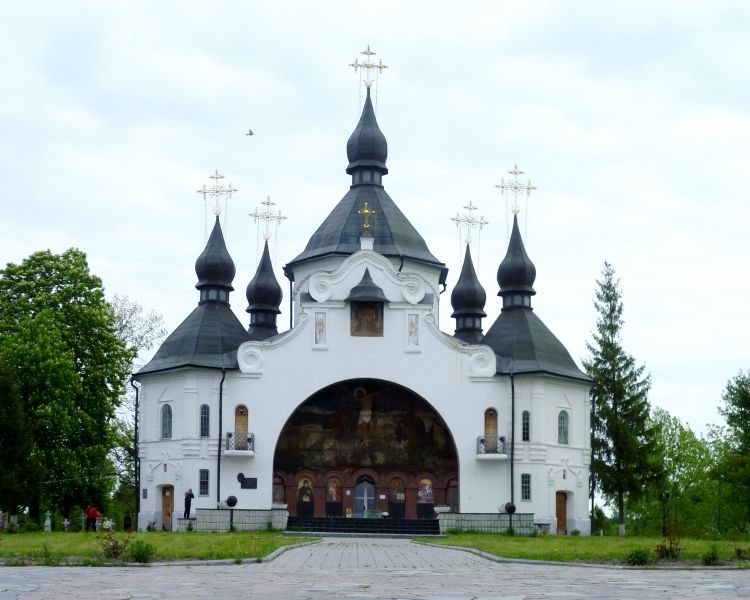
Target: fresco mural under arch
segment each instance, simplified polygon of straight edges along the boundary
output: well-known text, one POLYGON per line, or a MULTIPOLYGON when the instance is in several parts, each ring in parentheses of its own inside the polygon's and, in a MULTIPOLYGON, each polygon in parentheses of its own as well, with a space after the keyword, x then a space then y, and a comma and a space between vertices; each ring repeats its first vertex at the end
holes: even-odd
POLYGON ((428 471, 438 473, 457 472, 457 456, 451 436, 443 420, 429 404, 409 390, 391 383, 377 380, 361 379, 334 384, 316 393, 297 408, 284 427, 279 438, 274 459, 274 470, 293 473, 305 470, 321 472, 333 469, 348 473, 361 468, 371 468, 381 472, 388 470, 400 470, 405 472, 428 471))

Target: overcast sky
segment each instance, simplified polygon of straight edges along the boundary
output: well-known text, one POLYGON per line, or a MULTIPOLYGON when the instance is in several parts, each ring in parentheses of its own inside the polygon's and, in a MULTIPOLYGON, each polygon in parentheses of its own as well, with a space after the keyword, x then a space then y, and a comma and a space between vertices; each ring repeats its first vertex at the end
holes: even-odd
POLYGON ((652 401, 701 431, 709 422, 722 422, 717 410, 726 381, 750 364, 747 176, 750 171, 750 5, 744 2, 375 2, 67 2, 0 3, 0 165, 2 208, 0 263, 17 262, 36 250, 81 247, 110 294, 124 294, 163 315, 170 332, 188 315, 198 300, 194 262, 204 246, 204 205, 197 192, 216 168, 239 190, 229 202, 226 240, 237 267, 233 308, 243 324, 248 322, 244 292, 258 261, 258 230, 249 215, 267 195, 288 218, 273 244, 279 281, 288 289, 280 267, 302 251, 311 234, 349 188, 345 144, 359 117, 358 76, 348 66, 369 43, 388 68, 379 80, 377 116, 389 144, 387 191, 425 239, 431 251, 451 268, 441 310, 441 328, 453 332, 449 294, 460 270, 461 244, 451 217, 471 200, 490 223, 472 247, 488 297, 486 330, 500 311, 495 274, 507 246, 506 203, 495 186, 516 162, 537 188, 520 216, 528 253, 537 267, 535 311, 581 364, 596 317, 592 301, 605 259, 611 262, 621 279, 625 306, 624 347, 653 374, 652 401))

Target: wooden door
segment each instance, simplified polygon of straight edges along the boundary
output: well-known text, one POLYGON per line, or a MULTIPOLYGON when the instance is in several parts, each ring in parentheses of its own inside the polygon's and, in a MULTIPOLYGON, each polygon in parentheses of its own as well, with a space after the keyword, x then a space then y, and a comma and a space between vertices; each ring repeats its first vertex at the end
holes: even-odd
POLYGON ((167 485, 162 488, 162 528, 167 531, 172 531, 172 516, 174 508, 174 487, 170 485, 167 485))
POLYGON ((248 450, 248 409, 244 406, 238 406, 235 411, 235 449, 240 450, 248 450))
POLYGON ((497 412, 493 409, 488 409, 485 413, 485 449, 487 453, 496 453, 498 450, 498 439, 497 412))
POLYGON ((556 507, 557 529, 557 534, 567 534, 567 493, 558 491, 556 494, 556 507))

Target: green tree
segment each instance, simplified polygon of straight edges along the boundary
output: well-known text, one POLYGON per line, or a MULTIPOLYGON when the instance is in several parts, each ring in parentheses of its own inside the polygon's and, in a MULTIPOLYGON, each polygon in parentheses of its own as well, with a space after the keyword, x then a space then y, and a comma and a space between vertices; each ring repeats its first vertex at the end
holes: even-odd
POLYGON ((16 387, 14 374, 7 365, 0 363, 0 511, 17 514, 19 509, 25 506, 29 497, 34 489, 33 480, 39 473, 39 469, 33 467, 35 460, 33 453, 33 439, 31 429, 25 415, 19 392, 16 387))
POLYGON ((101 279, 90 273, 85 254, 77 249, 70 249, 59 255, 46 251, 34 253, 19 264, 8 264, 0 273, 0 339, 4 361, 12 367, 24 411, 31 426, 34 446, 32 454, 38 458, 40 471, 45 476, 45 485, 38 487, 27 501, 32 517, 38 516, 42 507, 59 510, 66 516, 72 507, 91 502, 104 504, 112 487, 110 453, 115 440, 113 425, 123 386, 135 353, 118 336, 113 310, 105 299, 101 279))
MULTIPOLYGON (((116 440, 111 455, 117 477, 117 487, 114 498, 120 513, 124 514, 125 510, 135 511, 137 490, 135 488, 136 479, 135 474, 137 461, 134 436, 135 393, 128 380, 125 386, 126 393, 122 397, 115 430, 116 440)), ((114 295, 110 302, 113 312, 118 337, 134 351, 134 357, 150 349, 168 333, 163 326, 163 317, 154 311, 146 312, 142 306, 126 296, 114 295)), ((128 371, 132 372, 138 368, 131 364, 128 371)))
POLYGON ((718 474, 736 490, 738 498, 744 503, 746 524, 746 528, 750 533, 750 373, 741 372, 728 382, 722 396, 723 405, 719 408, 726 421, 728 432, 727 438, 728 446, 727 451, 718 470, 718 474))
POLYGON ((625 503, 637 501, 643 494, 647 485, 658 480, 662 471, 655 448, 655 436, 649 417, 648 393, 650 388, 650 375, 644 375, 645 365, 637 366, 634 359, 621 346, 621 335, 623 307, 620 285, 611 264, 605 262, 601 280, 597 281, 596 299, 594 303, 598 316, 592 342, 586 344, 591 356, 582 363, 593 380, 591 392, 592 412, 592 495, 597 484, 607 501, 614 503, 617 511, 620 535, 625 533, 625 503))
POLYGON ((695 434, 689 426, 663 409, 655 408, 651 414, 651 426, 656 438, 656 451, 664 467, 662 487, 654 486, 636 502, 629 506, 629 520, 636 532, 654 534, 661 533, 665 511, 668 525, 677 526, 685 534, 704 535, 707 531, 719 529, 719 522, 717 508, 721 506, 720 487, 713 475, 717 459, 713 445, 706 439, 695 434), (668 501, 663 504, 662 493, 668 493, 668 501))

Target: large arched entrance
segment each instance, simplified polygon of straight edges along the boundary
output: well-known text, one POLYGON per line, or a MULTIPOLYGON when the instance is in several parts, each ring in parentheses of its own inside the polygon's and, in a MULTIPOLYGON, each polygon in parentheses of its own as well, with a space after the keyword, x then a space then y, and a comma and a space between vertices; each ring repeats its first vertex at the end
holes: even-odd
POLYGON ((432 518, 434 505, 451 505, 455 511, 458 486, 458 464, 456 448, 448 427, 434 408, 416 393, 394 383, 372 379, 357 379, 337 383, 316 392, 296 409, 281 431, 274 456, 275 502, 283 495, 291 516, 333 516, 376 517, 386 513, 393 518, 432 518))

